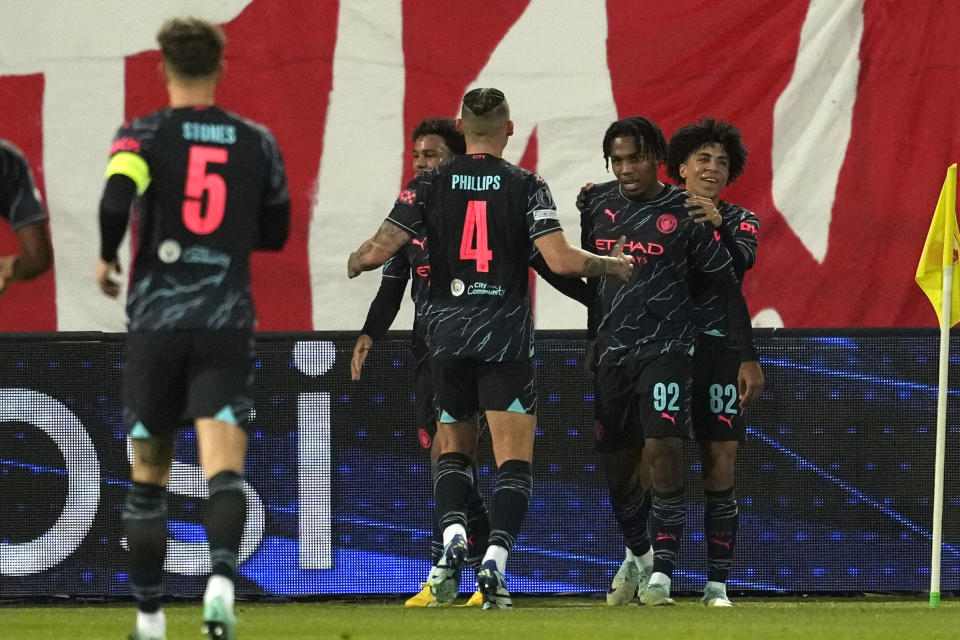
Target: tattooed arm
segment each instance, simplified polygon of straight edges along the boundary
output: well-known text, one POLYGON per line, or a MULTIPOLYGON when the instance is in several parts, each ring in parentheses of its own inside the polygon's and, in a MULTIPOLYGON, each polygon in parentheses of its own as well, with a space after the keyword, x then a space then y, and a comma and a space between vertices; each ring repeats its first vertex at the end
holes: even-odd
POLYGON ((633 269, 633 259, 623 254, 622 249, 625 238, 620 238, 609 257, 596 255, 570 245, 561 231, 539 236, 534 242, 552 271, 562 275, 583 276, 589 278, 611 275, 625 281, 629 279, 633 269))
POLYGON ((350 254, 348 261, 348 278, 354 278, 363 272, 378 268, 392 255, 411 239, 412 236, 390 221, 384 221, 373 237, 364 242, 356 251, 350 254))

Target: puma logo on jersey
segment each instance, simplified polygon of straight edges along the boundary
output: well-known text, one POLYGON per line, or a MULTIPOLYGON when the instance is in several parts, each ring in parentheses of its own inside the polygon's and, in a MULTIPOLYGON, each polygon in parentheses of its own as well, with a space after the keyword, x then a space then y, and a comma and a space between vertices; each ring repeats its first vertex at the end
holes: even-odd
POLYGON ((621 212, 618 210, 612 213, 609 209, 605 209, 604 213, 610 217, 612 222, 615 222, 616 218, 616 216, 621 212))
POLYGON ((411 240, 412 243, 417 245, 422 249, 420 250, 425 250, 425 244, 423 240, 419 240, 415 238, 411 240))
POLYGON ((670 421, 674 426, 676 426, 675 415, 673 416, 665 412, 661 412, 661 417, 665 419, 670 421))
POLYGON ((727 423, 730 428, 732 429, 732 420, 723 415, 718 415, 717 418, 720 421, 727 423))

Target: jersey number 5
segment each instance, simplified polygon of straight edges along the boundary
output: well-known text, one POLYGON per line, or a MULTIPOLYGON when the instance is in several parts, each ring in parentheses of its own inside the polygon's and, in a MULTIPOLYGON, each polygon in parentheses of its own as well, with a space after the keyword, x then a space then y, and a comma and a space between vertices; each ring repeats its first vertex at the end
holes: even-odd
POLYGON ((182 212, 183 222, 190 231, 199 235, 210 234, 220 226, 224 217, 226 197, 226 185, 222 176, 208 172, 208 163, 225 164, 228 159, 228 151, 222 148, 198 146, 191 146, 182 212), (203 213, 202 201, 205 192, 207 196, 206 216, 203 213))
POLYGON ((486 201, 468 201, 460 250, 460 260, 476 260, 476 272, 489 272, 489 263, 494 257, 488 246, 488 238, 486 201), (474 246, 474 235, 476 241, 474 246))

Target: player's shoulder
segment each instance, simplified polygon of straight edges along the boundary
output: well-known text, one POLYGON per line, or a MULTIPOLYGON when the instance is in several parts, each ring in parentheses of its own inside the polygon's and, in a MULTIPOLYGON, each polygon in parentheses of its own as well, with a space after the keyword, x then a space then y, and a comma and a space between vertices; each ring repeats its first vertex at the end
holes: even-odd
POLYGON ((2 154, 5 160, 7 159, 11 159, 15 161, 19 161, 26 162, 25 154, 15 145, 6 139, 0 138, 0 154, 2 154))
POLYGON ((124 121, 118 130, 111 148, 111 155, 123 151, 139 153, 157 137, 157 133, 171 120, 173 110, 169 108, 164 108, 145 115, 124 121))
POLYGON ((28 167, 28 162, 24 153, 15 145, 7 140, 0 138, 0 175, 6 176, 10 172, 28 167))
POLYGON ((247 117, 219 107, 214 107, 223 117, 239 127, 244 128, 250 131, 256 136, 275 144, 275 137, 271 130, 265 125, 247 117))
POLYGON ((125 121, 120 128, 134 131, 147 130, 154 130, 173 119, 174 115, 174 109, 167 107, 149 113, 145 115, 136 117, 125 121))
POLYGON ((692 194, 686 190, 672 184, 666 183, 660 193, 652 200, 647 203, 651 206, 676 208, 679 207, 685 209, 685 202, 692 194))
POLYGON ((510 162, 502 158, 497 158, 496 163, 499 170, 506 174, 507 179, 519 184, 526 184, 531 185, 537 188, 546 187, 547 185, 546 181, 537 173, 510 162))
POLYGON ((719 211, 724 218, 733 218, 742 221, 757 221, 757 215, 752 211, 740 205, 721 200, 720 202, 719 211))
POLYGON ((589 212, 597 209, 599 205, 608 203, 612 200, 623 199, 619 189, 619 184, 617 180, 613 180, 607 182, 596 184, 590 189, 585 192, 582 202, 583 204, 582 211, 589 212))

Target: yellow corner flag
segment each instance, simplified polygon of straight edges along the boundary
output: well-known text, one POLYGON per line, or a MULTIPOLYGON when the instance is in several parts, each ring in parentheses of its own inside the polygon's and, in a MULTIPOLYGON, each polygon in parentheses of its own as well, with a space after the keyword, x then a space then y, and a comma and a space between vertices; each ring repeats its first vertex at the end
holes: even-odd
MULTIPOLYGON (((928 297, 942 323, 941 313, 944 287, 943 275, 946 267, 956 266, 955 248, 960 242, 956 213, 957 163, 949 167, 916 271, 916 282, 928 297)), ((960 273, 955 273, 952 278, 950 316, 948 326, 953 326, 960 321, 960 273)))

